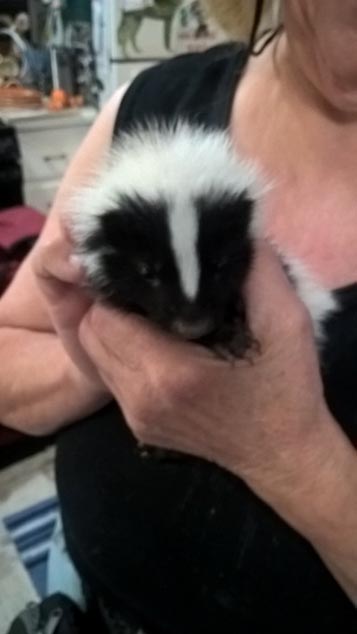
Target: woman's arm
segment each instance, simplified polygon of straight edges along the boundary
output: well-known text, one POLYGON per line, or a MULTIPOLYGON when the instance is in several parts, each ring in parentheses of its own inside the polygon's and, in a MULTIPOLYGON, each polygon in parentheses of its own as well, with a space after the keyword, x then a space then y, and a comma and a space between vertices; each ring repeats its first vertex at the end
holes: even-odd
POLYGON ((100 114, 72 162, 60 187, 46 225, 36 245, 23 264, 11 285, 0 301, 0 422, 28 433, 39 434, 50 432, 62 425, 68 424, 98 408, 105 399, 102 386, 84 376, 71 360, 54 330, 48 311, 33 270, 33 260, 44 245, 60 239, 63 230, 60 221, 60 214, 65 208, 74 189, 88 178, 110 145, 114 122, 125 88, 116 93, 100 114))
POLYGON ((307 447, 296 448, 296 460, 299 466, 295 482, 283 481, 274 486, 270 482, 266 488, 260 483, 256 491, 289 523, 311 543, 342 588, 357 608, 357 453, 330 414, 325 411, 319 433, 312 437, 307 447))
POLYGON ((295 526, 312 544, 343 589, 357 608, 357 453, 330 415, 326 415, 324 431, 317 440, 313 470, 309 473, 303 474, 305 484, 297 491, 296 498, 287 503, 286 496, 282 497, 277 509, 281 506, 282 515, 286 512, 288 522, 292 511, 292 503, 301 510, 298 517, 295 511, 295 526))
POLYGON ((107 401, 104 394, 82 374, 70 360, 56 334, 30 329, 26 327, 16 328, 4 326, 0 328, 0 351, 1 357, 0 380, 0 422, 7 426, 32 435, 46 435, 91 413, 107 401))

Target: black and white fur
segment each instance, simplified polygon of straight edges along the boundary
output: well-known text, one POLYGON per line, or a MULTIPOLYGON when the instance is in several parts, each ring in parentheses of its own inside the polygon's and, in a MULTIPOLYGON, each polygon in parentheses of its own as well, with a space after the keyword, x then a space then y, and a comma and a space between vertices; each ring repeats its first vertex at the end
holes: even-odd
MULTIPOLYGON (((225 349, 237 356, 241 355, 249 344, 249 329, 245 321, 242 287, 252 265, 254 254, 254 239, 260 235, 260 201, 264 193, 259 184, 259 177, 253 165, 240 159, 224 131, 210 130, 180 121, 171 127, 151 124, 124 135, 111 152, 96 178, 76 196, 70 216, 70 224, 78 255, 86 273, 88 283, 94 293, 109 304, 141 313, 165 328, 187 339, 197 340, 210 346, 225 349)), ((317 339, 322 337, 324 320, 338 308, 333 294, 320 287, 307 273, 301 263, 283 257, 298 293, 310 312, 317 339)))

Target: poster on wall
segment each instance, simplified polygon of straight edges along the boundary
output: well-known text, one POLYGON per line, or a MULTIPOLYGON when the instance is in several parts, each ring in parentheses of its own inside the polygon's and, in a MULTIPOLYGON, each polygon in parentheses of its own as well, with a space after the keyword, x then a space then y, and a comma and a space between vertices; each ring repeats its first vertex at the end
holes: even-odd
POLYGON ((117 10, 111 14, 116 16, 117 23, 113 32, 114 40, 112 44, 113 57, 130 61, 159 60, 184 52, 193 52, 203 50, 224 40, 224 35, 219 29, 206 15, 199 0, 116 0, 117 10))

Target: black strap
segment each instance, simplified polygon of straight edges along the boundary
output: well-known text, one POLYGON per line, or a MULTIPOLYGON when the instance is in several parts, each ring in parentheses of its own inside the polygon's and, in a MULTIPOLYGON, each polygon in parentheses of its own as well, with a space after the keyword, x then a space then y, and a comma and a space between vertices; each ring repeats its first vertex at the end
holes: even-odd
POLYGON ((264 5, 264 0, 257 0, 254 20, 248 48, 249 54, 253 56, 259 56, 265 49, 283 29, 283 25, 279 24, 275 29, 267 29, 262 32, 258 40, 263 39, 262 44, 256 49, 256 43, 258 31, 262 16, 264 5))
POLYGON ((251 53, 253 53, 257 34, 261 20, 264 6, 264 0, 256 0, 256 3, 254 19, 251 34, 248 48, 251 53))

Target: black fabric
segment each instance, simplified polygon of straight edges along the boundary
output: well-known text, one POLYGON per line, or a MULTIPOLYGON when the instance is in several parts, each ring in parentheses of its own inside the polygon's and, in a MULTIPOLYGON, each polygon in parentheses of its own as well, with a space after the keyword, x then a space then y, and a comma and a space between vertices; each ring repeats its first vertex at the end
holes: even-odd
POLYGON ((140 451, 116 406, 112 405, 79 425, 68 429, 59 442, 57 456, 57 478, 68 548, 80 572, 95 591, 132 624, 140 624, 147 634, 232 634, 238 632, 262 634, 266 632, 297 634, 351 634, 356 632, 357 614, 310 546, 252 493, 243 483, 221 470, 198 459, 188 458, 182 461, 159 460, 140 451))
MULTIPOLYGON (((217 467, 195 458, 177 460, 173 457, 160 460, 139 450, 117 406, 113 404, 85 421, 64 431, 59 439, 57 457, 57 480, 68 547, 77 567, 92 589, 116 612, 134 626, 139 626, 148 634, 265 634, 269 633, 350 634, 357 632, 357 612, 307 542, 290 528, 240 481, 217 467)), ((183 56, 146 71, 137 78, 127 93, 117 118, 114 135, 154 116, 168 121, 182 116, 209 126, 224 127, 228 124, 233 95, 247 58, 246 50, 233 45, 225 45, 202 54, 183 56)), ((356 288, 340 290, 345 309, 328 325, 334 342, 324 355, 324 371, 327 395, 332 408, 351 436, 357 432, 353 389, 355 374, 349 373, 355 366, 353 353, 357 348, 352 328, 357 300, 356 288), (347 347, 341 346, 340 337, 349 328, 347 347), (342 375, 336 392, 335 367, 342 375)))
POLYGON ((324 346, 322 357, 322 375, 324 384, 326 400, 332 413, 357 448, 357 399, 356 395, 357 389, 357 284, 335 291, 341 309, 327 323, 326 329, 328 345, 324 346))
POLYGON ((225 44, 213 48, 201 54, 187 54, 169 60, 157 67, 147 69, 136 78, 124 97, 114 128, 114 137, 118 132, 129 131, 134 126, 154 118, 166 122, 171 122, 179 117, 209 127, 226 127, 228 123, 234 91, 247 59, 247 49, 237 44, 225 44))

